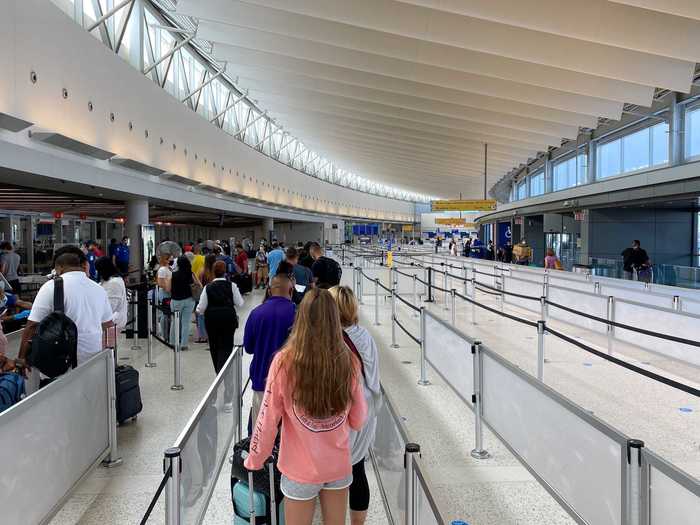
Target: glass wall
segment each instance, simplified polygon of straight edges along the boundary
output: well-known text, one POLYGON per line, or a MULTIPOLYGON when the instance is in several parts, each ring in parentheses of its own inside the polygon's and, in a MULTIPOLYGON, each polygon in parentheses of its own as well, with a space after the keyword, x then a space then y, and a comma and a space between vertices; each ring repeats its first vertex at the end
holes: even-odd
POLYGON ((586 180, 587 162, 587 157, 583 154, 579 154, 555 163, 553 167, 552 191, 557 191, 584 184, 586 180))
POLYGON ((529 177, 530 189, 530 197, 532 197, 544 194, 545 190, 545 178, 544 171, 536 172, 529 177))
POLYGON ((651 127, 645 128, 604 143, 600 144, 598 148, 598 161, 597 178, 600 179, 661 165, 668 163, 668 137, 669 127, 667 122, 661 122, 651 127))
POLYGON ((700 106, 696 106, 696 107, 689 109, 686 114, 685 131, 685 143, 686 149, 685 154, 686 158, 695 158, 700 157, 700 106))

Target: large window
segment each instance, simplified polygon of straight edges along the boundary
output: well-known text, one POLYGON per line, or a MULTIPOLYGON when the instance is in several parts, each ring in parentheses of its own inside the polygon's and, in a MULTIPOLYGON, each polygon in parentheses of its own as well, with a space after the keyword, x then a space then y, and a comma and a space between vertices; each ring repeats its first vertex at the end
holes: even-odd
POLYGON ((688 110, 686 114, 685 133, 685 143, 686 147, 685 158, 691 158, 700 156, 700 106, 688 110))
POLYGON ((545 190, 545 180, 544 171, 539 171, 531 175, 529 179, 530 189, 530 197, 532 197, 544 194, 545 190))
POLYGON ((662 122, 651 127, 634 132, 617 139, 601 144, 598 150, 598 161, 597 172, 600 179, 664 164, 668 162, 668 123, 662 122))
POLYGON ((527 198, 527 181, 528 180, 524 179, 518 183, 516 191, 516 200, 521 200, 527 198))
POLYGON ((554 164, 552 186, 553 191, 557 191, 583 184, 586 182, 587 158, 585 154, 579 154, 566 160, 554 164))

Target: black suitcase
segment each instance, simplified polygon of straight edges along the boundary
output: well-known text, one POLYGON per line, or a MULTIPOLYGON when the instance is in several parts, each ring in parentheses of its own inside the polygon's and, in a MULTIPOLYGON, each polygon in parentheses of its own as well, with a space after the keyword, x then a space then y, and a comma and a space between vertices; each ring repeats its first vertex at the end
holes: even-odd
POLYGON ((241 294, 246 294, 251 292, 253 287, 253 280, 251 274, 247 273, 243 274, 238 274, 233 276, 232 281, 237 285, 239 290, 241 294))
POLYGON ((142 403, 139 382, 139 371, 128 365, 121 365, 116 368, 116 378, 115 382, 116 390, 116 408, 117 422, 121 424, 129 419, 135 418, 142 411, 142 403))

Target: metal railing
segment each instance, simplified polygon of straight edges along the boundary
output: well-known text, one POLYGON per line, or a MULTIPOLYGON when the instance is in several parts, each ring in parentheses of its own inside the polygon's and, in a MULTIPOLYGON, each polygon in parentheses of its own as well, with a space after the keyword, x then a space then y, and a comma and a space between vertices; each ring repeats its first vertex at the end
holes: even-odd
MULTIPOLYGON (((535 297, 506 290, 505 274, 483 272, 472 268, 471 278, 435 268, 428 275, 426 296, 430 298, 432 289, 452 298, 457 297, 471 304, 473 325, 479 308, 536 329, 537 336, 537 380, 456 328, 454 320, 455 305, 452 301, 453 320, 451 325, 423 307, 410 305, 420 311, 420 331, 418 337, 406 332, 420 347, 421 362, 419 384, 428 386, 427 365, 428 363, 475 413, 475 444, 472 455, 480 460, 489 456, 483 446, 481 419, 574 518, 581 523, 650 524, 648 499, 652 497, 648 466, 643 472, 641 457, 657 457, 645 450, 643 442, 630 439, 568 400, 543 383, 545 356, 544 334, 548 333, 574 346, 634 372, 700 398, 700 389, 660 375, 632 364, 591 347, 548 326, 547 321, 551 307, 604 325, 611 339, 616 329, 691 347, 697 351, 700 342, 621 323, 609 314, 605 317, 586 314, 548 299, 549 283, 536 283, 545 295, 535 297), (531 301, 533 309, 540 313, 540 320, 532 321, 504 312, 502 300, 506 297, 531 301), (499 309, 476 301, 476 291, 498 295, 501 300, 499 309), (563 431, 579 448, 563 451, 560 442, 551 441, 563 431), (448 288, 448 277, 462 280, 469 295, 448 288), (432 283, 433 272, 444 276, 443 287, 432 283), (503 394, 518 384, 520 389, 509 397, 503 394), (592 467, 599 467, 595 479, 589 478, 592 467), (566 455, 579 459, 579 464, 564 459, 566 455), (612 514, 601 514, 600 509, 615 509, 612 514), (486 277, 490 282, 477 281, 478 274, 486 277), (600 491, 592 500, 584 494, 600 491), (548 457, 537 456, 548 449, 548 457), (605 464, 601 464, 600 457, 607 457, 605 464), (588 485, 595 485, 595 491, 589 490, 588 485), (537 427, 529 421, 540 421, 537 427)), ((682 498, 688 508, 700 507, 700 481, 660 458, 667 473, 681 488, 666 483, 674 493, 666 496, 682 498)), ((363 297, 363 282, 375 282, 375 323, 378 319, 379 282, 375 274, 358 266, 353 279, 358 297, 363 297)), ((401 327, 396 314, 396 285, 392 283, 392 346, 396 345, 395 324, 401 327)), ((392 275, 401 274, 401 269, 384 269, 392 275)), ((698 515, 683 512, 684 520, 698 515)))
POLYGON ((234 350, 200 402, 193 414, 171 447, 164 451, 164 475, 141 523, 147 522, 161 494, 165 493, 165 521, 167 525, 202 524, 206 511, 222 467, 229 454, 233 441, 241 440, 243 424, 242 398, 243 394, 242 382, 243 347, 237 346, 234 350))
POLYGON ((48 523, 68 499, 80 481, 102 462, 110 466, 121 463, 117 446, 115 392, 115 367, 113 351, 107 348, 70 372, 58 378, 0 414, 0 485, 0 502, 3 524, 25 523, 29 524, 48 523))
POLYGON ((392 525, 442 525, 446 523, 432 493, 431 486, 421 460, 420 446, 409 439, 409 435, 390 398, 382 388, 383 400, 377 416, 377 429, 374 443, 370 450, 370 458, 378 483, 387 516, 388 523, 392 525))

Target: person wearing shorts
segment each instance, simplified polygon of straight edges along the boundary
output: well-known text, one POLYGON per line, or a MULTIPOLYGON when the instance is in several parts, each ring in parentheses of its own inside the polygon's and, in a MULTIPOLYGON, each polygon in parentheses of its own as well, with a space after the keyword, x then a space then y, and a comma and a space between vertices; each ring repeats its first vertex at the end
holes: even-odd
POLYGON ((349 439, 351 430, 360 431, 366 418, 367 410, 362 384, 360 363, 344 343, 337 304, 327 290, 311 289, 300 304, 295 324, 286 343, 273 359, 267 378, 262 405, 250 443, 249 455, 244 462, 248 470, 260 470, 272 451, 281 421, 278 467, 283 476, 281 483, 284 499, 286 523, 298 525, 311 525, 315 508, 315 497, 319 496, 324 525, 344 525, 347 511, 348 488, 352 482, 352 471, 349 439))

